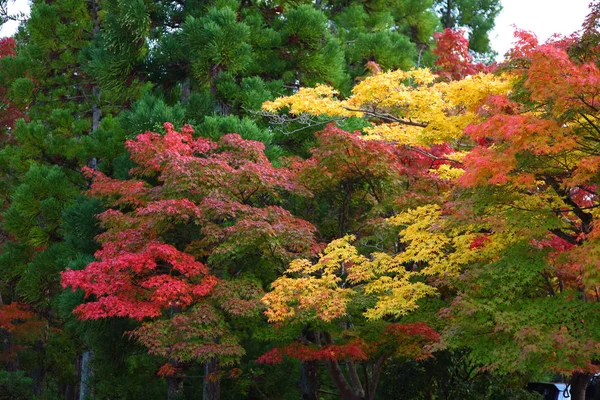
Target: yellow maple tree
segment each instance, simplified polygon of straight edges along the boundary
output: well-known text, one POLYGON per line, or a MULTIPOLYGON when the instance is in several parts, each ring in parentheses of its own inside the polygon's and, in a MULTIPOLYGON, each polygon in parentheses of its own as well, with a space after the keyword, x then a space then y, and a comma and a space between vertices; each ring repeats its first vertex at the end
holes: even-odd
POLYGON ((264 296, 263 302, 267 307, 266 314, 270 322, 280 322, 294 317, 304 321, 316 319, 326 322, 346 316, 349 302, 359 296, 375 297, 374 305, 366 308, 364 315, 369 319, 379 319, 387 315, 401 316, 416 309, 418 300, 435 292, 434 288, 415 279, 420 273, 407 270, 398 257, 383 253, 373 253, 368 257, 361 255, 352 243, 356 239, 351 234, 330 243, 323 252, 316 263, 303 259, 294 260, 284 274, 272 284, 272 290, 264 296))

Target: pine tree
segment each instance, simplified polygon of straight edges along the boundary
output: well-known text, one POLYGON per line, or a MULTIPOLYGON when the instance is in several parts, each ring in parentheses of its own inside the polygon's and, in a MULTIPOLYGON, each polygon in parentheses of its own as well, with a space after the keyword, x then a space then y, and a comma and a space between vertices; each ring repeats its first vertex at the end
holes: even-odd
POLYGON ((495 55, 490 45, 490 41, 489 34, 494 27, 494 23, 495 19, 502 9, 500 0, 435 0, 434 5, 440 16, 441 22, 444 28, 455 29, 469 27, 469 48, 476 53, 483 59, 491 59, 495 55))

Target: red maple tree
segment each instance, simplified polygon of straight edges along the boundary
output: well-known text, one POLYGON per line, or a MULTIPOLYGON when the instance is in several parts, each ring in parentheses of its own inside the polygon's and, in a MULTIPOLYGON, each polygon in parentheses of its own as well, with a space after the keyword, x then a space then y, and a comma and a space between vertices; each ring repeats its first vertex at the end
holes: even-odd
POLYGON ((481 72, 486 73, 492 72, 495 68, 495 64, 489 65, 473 62, 473 57, 468 50, 469 42, 465 37, 463 30, 454 30, 447 28, 442 32, 438 32, 433 35, 436 40, 436 46, 432 52, 438 57, 434 64, 438 68, 437 72, 443 80, 460 80, 470 75, 474 75, 481 72))
POLYGON ((98 216, 105 231, 96 238, 102 245, 95 255, 97 260, 82 270, 68 270, 62 273, 62 286, 83 290, 87 300, 73 311, 82 319, 125 317, 145 322, 130 334, 147 346, 150 353, 162 356, 172 364, 160 370, 163 375, 173 374, 185 362, 217 360, 229 364, 245 353, 224 322, 227 315, 236 316, 258 313, 262 289, 255 282, 242 279, 228 280, 256 268, 252 260, 268 260, 271 266, 284 265, 293 258, 312 254, 319 246, 312 236, 316 228, 277 205, 283 193, 310 195, 308 191, 296 183, 292 172, 284 168, 274 168, 264 154, 264 144, 245 140, 236 134, 225 135, 217 142, 192 136, 194 130, 187 125, 178 133, 170 123, 165 123, 166 134, 147 132, 126 143, 132 159, 137 165, 131 172, 133 180, 117 180, 85 167, 84 173, 93 180, 88 195, 106 199, 108 210, 98 216))

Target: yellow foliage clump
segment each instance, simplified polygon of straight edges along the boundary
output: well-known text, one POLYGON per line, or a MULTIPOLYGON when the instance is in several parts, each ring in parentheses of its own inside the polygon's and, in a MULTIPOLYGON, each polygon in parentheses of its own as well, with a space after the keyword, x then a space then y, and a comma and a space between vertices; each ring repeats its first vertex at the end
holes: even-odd
POLYGON ((341 100, 337 97, 339 93, 330 87, 322 85, 312 88, 302 88, 294 95, 280 98, 263 104, 263 109, 272 112, 278 112, 284 110, 294 115, 305 113, 313 115, 325 115, 333 117, 367 117, 372 119, 375 125, 365 131, 370 138, 378 138, 403 144, 427 146, 455 141, 463 136, 464 128, 477 119, 477 109, 488 95, 507 94, 511 86, 511 81, 505 76, 497 76, 490 74, 478 74, 459 81, 445 82, 436 82, 436 76, 428 69, 414 69, 409 71, 394 71, 378 74, 365 79, 354 87, 349 99, 341 100))
POLYGON ((373 320, 388 315, 402 316, 418 307, 416 303, 420 298, 436 293, 434 288, 411 279, 419 274, 406 270, 395 257, 382 253, 374 253, 368 258, 359 254, 357 250, 351 243, 355 238, 350 235, 330 242, 315 264, 303 259, 293 261, 284 275, 272 283, 272 290, 264 296, 262 301, 267 307, 266 314, 270 322, 280 322, 295 317, 302 319, 314 318, 327 322, 347 315, 347 305, 353 297, 361 295, 376 296, 376 305, 365 310, 365 316, 373 320))
POLYGON ((513 231, 497 232, 492 235, 486 235, 479 232, 481 228, 471 224, 460 224, 460 227, 454 227, 443 217, 440 205, 426 205, 397 215, 388 219, 391 224, 402 227, 400 237, 405 247, 404 251, 397 255, 397 261, 404 264, 415 263, 420 265, 419 271, 424 275, 443 276, 457 276, 465 266, 482 261, 494 260, 508 245, 517 239, 513 231))

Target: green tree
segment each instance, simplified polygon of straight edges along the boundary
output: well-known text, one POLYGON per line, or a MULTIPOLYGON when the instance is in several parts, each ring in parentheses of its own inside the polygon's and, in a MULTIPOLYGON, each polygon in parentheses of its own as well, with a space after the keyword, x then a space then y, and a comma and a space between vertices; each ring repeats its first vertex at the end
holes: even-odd
POLYGON ((489 35, 495 25, 495 19, 502 9, 500 0, 435 0, 434 3, 435 8, 439 15, 443 28, 448 28, 452 29, 465 28, 467 29, 469 36, 470 49, 485 59, 491 59, 495 55, 490 45, 490 40, 489 35))

